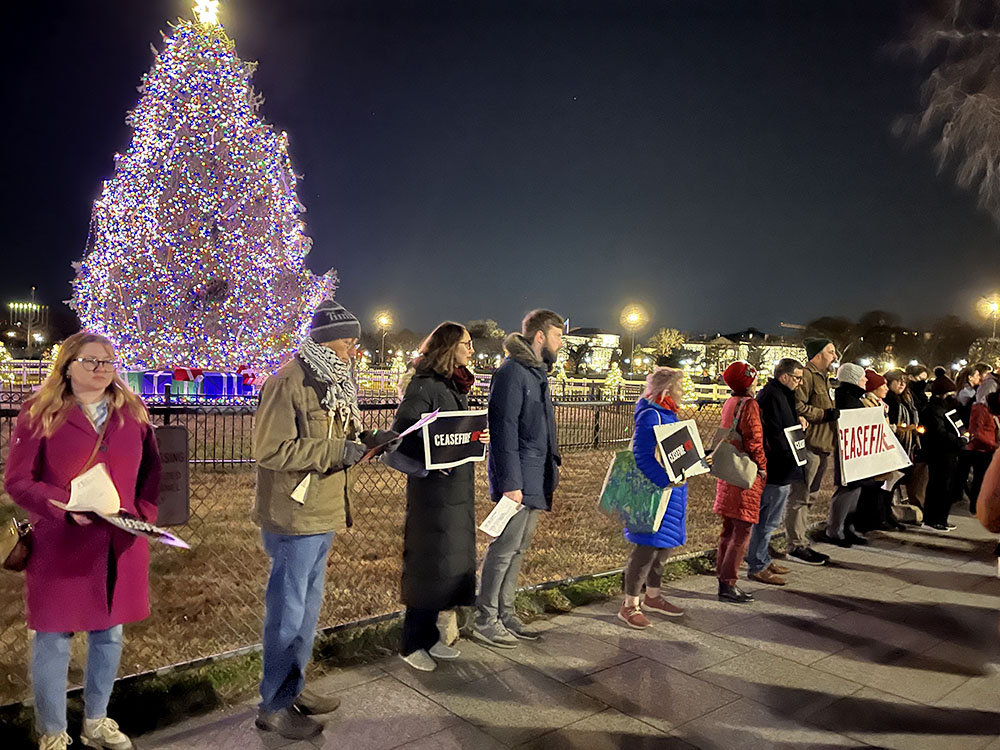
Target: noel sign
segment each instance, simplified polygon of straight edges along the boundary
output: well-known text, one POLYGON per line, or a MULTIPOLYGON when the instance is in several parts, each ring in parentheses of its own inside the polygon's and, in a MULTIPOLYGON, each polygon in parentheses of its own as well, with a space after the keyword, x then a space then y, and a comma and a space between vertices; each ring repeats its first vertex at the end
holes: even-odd
POLYGON ((488 429, 487 409, 463 411, 442 411, 432 420, 422 427, 424 450, 425 468, 429 470, 452 468, 470 462, 484 461, 486 454, 486 445, 480 441, 481 434, 488 429))
POLYGON ((846 483, 881 475, 910 466, 911 462, 890 428, 881 409, 873 408, 842 409, 838 423, 838 446, 842 480, 846 483))

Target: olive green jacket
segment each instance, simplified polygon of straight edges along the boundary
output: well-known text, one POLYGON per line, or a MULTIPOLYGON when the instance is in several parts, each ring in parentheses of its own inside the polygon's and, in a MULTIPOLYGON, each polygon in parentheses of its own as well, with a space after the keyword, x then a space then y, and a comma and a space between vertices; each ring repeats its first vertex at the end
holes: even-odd
POLYGON ((256 523, 264 530, 276 533, 302 535, 340 531, 351 525, 350 496, 355 476, 355 468, 343 468, 345 440, 354 438, 353 433, 345 435, 345 428, 339 417, 327 411, 320 403, 327 387, 296 356, 267 379, 261 391, 254 429, 254 452, 257 463, 256 501, 253 516, 256 523), (310 475, 308 488, 301 503, 292 498, 292 492, 310 475))
POLYGON ((808 448, 814 452, 828 454, 834 451, 837 421, 824 421, 827 410, 835 408, 830 393, 829 380, 827 374, 820 371, 812 362, 807 362, 803 372, 803 380, 795 390, 797 414, 804 417, 809 423, 806 432, 806 443, 808 448))

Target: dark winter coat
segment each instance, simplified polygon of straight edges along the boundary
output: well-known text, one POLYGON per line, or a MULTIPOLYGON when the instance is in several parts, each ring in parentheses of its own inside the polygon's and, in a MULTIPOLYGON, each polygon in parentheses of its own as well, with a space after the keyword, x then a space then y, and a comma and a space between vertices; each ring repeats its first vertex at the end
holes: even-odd
POLYGON ((910 395, 905 390, 902 397, 890 390, 885 397, 885 402, 888 407, 887 418, 893 431, 910 458, 912 459, 919 446, 919 437, 915 430, 915 426, 919 424, 919 412, 910 395))
MULTIPOLYGON (((634 416, 635 426, 632 448, 637 466, 650 481, 660 487, 669 487, 670 479, 658 458, 658 446, 654 431, 655 425, 675 423, 678 419, 675 412, 642 397, 636 404, 634 416)), ((625 529, 625 538, 629 543, 660 548, 672 548, 682 546, 686 539, 685 519, 686 515, 687 484, 673 488, 659 529, 652 533, 638 533, 625 529)))
POLYGON ((964 446, 966 441, 961 438, 953 425, 944 415, 955 407, 952 401, 940 396, 933 396, 921 413, 921 423, 926 429, 922 439, 923 453, 927 462, 932 463, 946 459, 950 455, 956 455, 964 446))
MULTIPOLYGON (((26 569, 27 627, 42 632, 72 632, 100 630, 145 619, 150 612, 148 584, 149 550, 147 541, 99 520, 83 527, 69 522, 64 511, 49 503, 50 499, 65 503, 69 501, 71 480, 84 468, 98 440, 96 429, 80 407, 71 408, 67 418, 49 438, 36 434, 25 404, 16 421, 6 466, 5 489, 15 503, 29 512, 35 542, 26 569)), ((152 427, 126 414, 122 423, 117 412, 108 416, 102 448, 93 461, 104 464, 119 495, 122 509, 147 521, 156 521, 161 461, 152 427)))
POLYGON ((547 368, 520 334, 513 334, 504 341, 508 356, 493 375, 489 399, 488 416, 491 440, 488 456, 488 469, 491 498, 496 503, 504 493, 519 490, 523 493, 523 506, 551 511, 552 495, 558 483, 561 460, 557 445, 554 413, 547 376, 547 368))
POLYGON ((783 384, 779 380, 772 378, 761 389, 755 398, 760 406, 764 440, 764 447, 767 463, 767 485, 787 485, 797 481, 804 481, 803 469, 796 464, 794 455, 785 434, 785 429, 799 425, 794 391, 783 384))
MULTIPOLYGON (((438 611, 472 604, 475 598, 476 578, 476 539, 474 465, 469 463, 447 470, 433 470, 424 478, 409 476, 407 481, 402 584, 402 600, 408 607, 438 611)), ((404 378, 404 394, 396 413, 392 429, 400 433, 420 419, 421 415, 436 410, 455 411, 468 409, 468 396, 458 392, 451 379, 432 372, 419 371, 404 378)), ((398 450, 408 457, 424 463, 423 437, 419 431, 404 438, 398 450)))
MULTIPOLYGON (((836 408, 842 411, 851 409, 870 408, 863 400, 866 390, 852 383, 842 383, 835 388, 834 397, 836 408)), ((840 453, 838 449, 836 454, 834 480, 835 484, 849 488, 872 486, 881 482, 873 478, 854 481, 842 485, 841 478, 840 453)))

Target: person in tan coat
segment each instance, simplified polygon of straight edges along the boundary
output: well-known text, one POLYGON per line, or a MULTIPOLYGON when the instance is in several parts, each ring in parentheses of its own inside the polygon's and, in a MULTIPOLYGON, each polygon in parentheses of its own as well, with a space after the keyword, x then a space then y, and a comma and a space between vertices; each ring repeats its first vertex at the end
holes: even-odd
POLYGON ((788 559, 812 565, 822 565, 829 561, 829 557, 810 548, 807 535, 809 511, 818 496, 822 482, 830 464, 835 444, 836 424, 839 414, 830 395, 828 374, 830 367, 837 357, 836 349, 829 339, 815 338, 804 341, 808 359, 801 382, 795 392, 797 413, 807 421, 806 434, 807 462, 804 468, 805 483, 794 483, 790 492, 786 512, 786 533, 788 549, 788 559))
POLYGON ((272 563, 266 592, 263 640, 263 673, 260 688, 261 700, 256 720, 257 727, 293 739, 305 739, 320 733, 323 725, 308 716, 335 710, 340 700, 305 690, 305 670, 311 654, 324 588, 326 561, 335 533, 351 526, 350 501, 354 466, 365 453, 355 384, 348 365, 360 336, 360 324, 354 316, 334 301, 326 301, 316 310, 309 335, 298 353, 264 383, 256 416, 254 437, 257 466, 257 486, 254 519, 261 529, 264 547, 272 563))

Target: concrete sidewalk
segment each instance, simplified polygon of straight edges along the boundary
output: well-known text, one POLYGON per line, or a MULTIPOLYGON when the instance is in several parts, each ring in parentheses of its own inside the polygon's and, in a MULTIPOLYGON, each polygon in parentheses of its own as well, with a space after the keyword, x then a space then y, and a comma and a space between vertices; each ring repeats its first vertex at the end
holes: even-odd
POLYGON ((542 623, 544 640, 507 651, 493 650, 461 640, 462 658, 429 674, 414 672, 396 658, 330 675, 315 687, 340 694, 344 705, 329 717, 326 731, 312 742, 288 742, 253 728, 254 707, 249 704, 138 738, 141 750, 256 750, 260 748, 363 750, 390 750, 611 749, 797 750, 869 747, 923 749, 1000 750, 1000 682, 998 638, 1000 587, 992 539, 972 517, 952 516, 959 528, 950 534, 907 532, 882 535, 863 548, 823 548, 837 563, 820 569, 791 563, 790 586, 779 588, 748 584, 758 601, 747 606, 718 603, 715 578, 696 575, 673 583, 664 595, 687 610, 684 617, 669 620, 652 615, 654 626, 644 631, 629 630, 615 619, 619 600, 581 608, 542 623))

